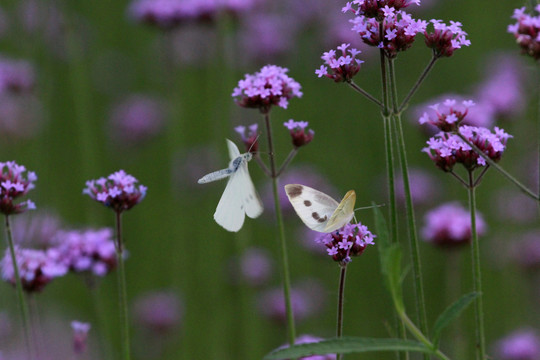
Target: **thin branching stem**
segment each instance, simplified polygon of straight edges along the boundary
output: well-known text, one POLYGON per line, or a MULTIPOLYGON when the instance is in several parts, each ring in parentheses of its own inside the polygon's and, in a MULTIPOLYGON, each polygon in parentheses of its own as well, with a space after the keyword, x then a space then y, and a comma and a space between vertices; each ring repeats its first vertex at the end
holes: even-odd
POLYGON ((434 55, 433 55, 430 61, 423 71, 420 76, 407 95, 397 110, 398 113, 400 113, 407 107, 409 102, 418 89, 432 69, 438 59, 439 58, 434 55))
POLYGON ((475 187, 479 185, 483 177, 486 173, 490 166, 489 167, 489 164, 483 168, 481 172, 475 180, 473 186, 475 187))
POLYGON ((464 187, 468 189, 469 185, 466 181, 453 171, 449 171, 449 173, 461 183, 464 187))
POLYGON ((360 87, 355 83, 352 81, 348 82, 348 84, 352 89, 353 89, 364 96, 371 101, 381 108, 385 107, 384 106, 383 103, 382 103, 372 95, 360 87))
MULTIPOLYGON (((450 360, 450 358, 439 350, 434 348, 434 346, 429 340, 422 332, 402 310, 399 314, 400 317, 407 328, 416 339, 421 342, 425 345, 433 350, 433 355, 437 356, 439 359, 446 360, 450 360)), ((428 357, 430 356, 426 354, 428 357)))
POLYGON ((258 154, 255 154, 253 157, 254 159, 263 171, 267 177, 271 178, 272 176, 271 172, 270 171, 266 165, 262 160, 258 154))
MULTIPOLYGON (((340 266, 340 275, 338 291, 338 297, 337 316, 336 337, 341 339, 343 332, 343 317, 344 299, 344 295, 346 276, 347 264, 345 264, 340 266)), ((343 360, 343 354, 337 354, 337 360, 343 360)))
POLYGON ((116 215, 116 250, 118 267, 119 305, 120 309, 119 313, 122 339, 122 354, 124 360, 131 360, 130 349, 129 320, 128 315, 127 290, 126 281, 124 259, 124 246, 122 241, 122 235, 121 212, 117 210, 116 215))
POLYGON ((277 172, 276 177, 279 177, 287 167, 294 158, 298 152, 298 148, 297 147, 293 147, 293 148, 289 153, 287 157, 277 172))
POLYGON ((288 341, 290 345, 294 345, 296 337, 295 325, 290 293, 291 293, 290 276, 290 272, 288 262, 287 244, 286 243, 284 226, 279 197, 277 180, 278 180, 276 168, 272 132, 269 113, 264 113, 264 117, 267 133, 271 174, 274 200, 277 225, 279 229, 281 257, 283 280, 283 286, 286 309, 286 315, 288 327, 288 341))

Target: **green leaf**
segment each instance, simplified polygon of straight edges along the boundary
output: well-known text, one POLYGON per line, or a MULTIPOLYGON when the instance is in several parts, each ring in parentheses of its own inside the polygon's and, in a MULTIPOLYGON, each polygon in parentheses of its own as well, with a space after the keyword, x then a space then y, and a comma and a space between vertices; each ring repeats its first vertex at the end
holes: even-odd
POLYGON ((442 330, 462 313, 480 294, 476 292, 472 292, 464 295, 456 301, 443 311, 436 321, 433 330, 433 343, 437 348, 441 336, 442 330))
POLYGON ((300 344, 285 348, 277 349, 268 354, 263 359, 270 360, 296 358, 313 355, 334 354, 338 353, 342 354, 381 351, 403 351, 414 352, 433 353, 432 350, 421 343, 411 340, 395 339, 348 337, 343 337, 324 340, 319 342, 313 343, 300 344))

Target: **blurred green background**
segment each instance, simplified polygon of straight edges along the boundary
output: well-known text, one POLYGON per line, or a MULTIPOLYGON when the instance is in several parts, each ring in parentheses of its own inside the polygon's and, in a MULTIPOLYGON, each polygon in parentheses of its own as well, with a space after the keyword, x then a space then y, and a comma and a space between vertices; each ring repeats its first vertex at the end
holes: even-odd
MULTIPOLYGON (((271 112, 278 160, 283 160, 291 148, 288 132, 281 124, 291 118, 308 122, 316 133, 314 141, 300 151, 291 168, 308 164, 336 189, 334 195, 337 199, 350 189, 356 190, 358 206, 387 202, 382 124, 377 108, 344 85, 317 78, 313 71, 321 65, 320 55, 342 41, 324 42, 326 28, 315 22, 296 31, 292 48, 277 56, 252 59, 241 45, 238 24, 230 18, 198 26, 192 32, 205 31, 195 42, 206 51, 191 48, 190 33, 177 37, 176 31, 163 32, 128 19, 128 1, 44 1, 38 16, 43 22, 54 8, 62 14, 61 24, 54 35, 41 31, 26 31, 19 12, 24 1, 5 0, 0 4, 9 26, 0 40, 0 56, 31 61, 37 76, 34 93, 41 103, 39 131, 26 139, 0 134, 0 160, 15 160, 38 174, 37 187, 29 195, 39 209, 57 212, 66 227, 100 227, 113 225, 113 213, 81 194, 85 182, 124 169, 149 188, 146 200, 124 215, 124 228, 129 256, 127 263, 128 294, 130 301, 149 291, 168 289, 180 295, 185 311, 179 329, 165 336, 143 332, 138 324, 131 327, 135 359, 257 359, 286 341, 285 326, 262 315, 259 309, 263 290, 281 286, 277 233, 269 204, 260 219, 248 219, 239 234, 228 233, 213 221, 212 215, 226 182, 198 186, 196 178, 228 164, 225 137, 241 144, 232 127, 263 121, 257 110, 237 108, 230 95, 238 80, 269 62, 290 69, 289 75, 301 84, 304 97, 291 100, 288 110, 276 108, 271 112), (168 116, 165 130, 142 144, 128 145, 112 132, 109 120, 112 106, 130 93, 149 93, 167 103, 168 116), (257 288, 245 286, 230 268, 231 258, 252 246, 265 248, 274 256, 274 272, 268 284, 257 288), (196 57, 195 61, 172 60, 171 52, 196 57), (149 348, 160 349, 159 355, 150 355, 149 348)), ((490 231, 481 238, 488 345, 517 327, 538 324, 538 287, 533 273, 525 275, 510 259, 512 244, 524 231, 537 229, 537 221, 525 223, 506 221, 497 215, 497 197, 502 189, 512 187, 494 171, 489 171, 478 191, 479 211, 484 215, 490 231)), ((439 61, 411 103, 416 105, 443 93, 471 94, 476 84, 486 79, 486 64, 500 50, 518 56, 519 50, 507 29, 513 9, 525 4, 517 1, 434 1, 424 10, 410 9, 418 18, 461 21, 473 45, 457 51, 453 57, 439 61)), ((119 358, 119 333, 115 274, 110 274, 91 292, 81 276, 70 275, 54 281, 41 293, 33 296, 44 328, 50 321, 63 331, 45 333, 45 338, 61 337, 56 346, 70 348, 69 321, 76 319, 92 323, 89 358, 119 358)), ((347 282, 344 335, 387 337, 394 321, 390 298, 382 283, 376 245, 350 263, 347 282)), ((312 254, 301 245, 298 233, 303 226, 294 213, 286 212, 286 228, 293 285, 313 278, 323 286, 310 299, 322 307, 297 324, 297 333, 328 337, 334 336, 339 267, 328 256, 312 254)), ((451 253, 424 243, 420 244, 430 323, 448 304, 472 288, 468 248, 451 253)), ((499 121, 499 125, 515 136, 510 142, 501 164, 525 180, 534 170, 536 140, 534 86, 537 82, 528 82, 528 109, 521 117, 499 121)), ((428 170, 436 180, 437 190, 431 205, 416 208, 419 228, 426 209, 444 201, 459 200, 466 206, 467 193, 454 179, 435 168, 421 151, 428 136, 416 125, 406 119, 404 124, 410 165, 428 170)), ((411 50, 400 55, 396 62, 401 99, 431 58, 420 36, 411 50)), ((378 57, 366 53, 364 66, 354 81, 377 97, 380 95, 378 57)), ((10 285, 0 285, 0 311, 9 314, 13 324, 19 323, 15 294, 10 285)), ((472 308, 463 316, 463 339, 472 355, 472 308)), ((269 182, 253 161, 249 170, 261 194, 269 182)), ((531 59, 521 59, 527 78, 534 79, 536 70, 531 59)), ((391 359, 393 354, 350 355, 348 359, 391 359)), ((374 231, 371 211, 360 211, 356 217, 374 231)), ((412 284, 408 276, 404 288, 413 317, 412 284)), ((448 330, 442 347, 451 354, 454 339, 448 330)), ((0 347, 13 343, 14 333, 1 339, 0 347)), ((402 227, 403 250, 407 253, 406 229, 402 227)), ((311 1, 303 1, 306 13, 311 1)), ((336 14, 343 4, 335 2, 336 14)), ((260 151, 267 150, 262 140, 260 151)))

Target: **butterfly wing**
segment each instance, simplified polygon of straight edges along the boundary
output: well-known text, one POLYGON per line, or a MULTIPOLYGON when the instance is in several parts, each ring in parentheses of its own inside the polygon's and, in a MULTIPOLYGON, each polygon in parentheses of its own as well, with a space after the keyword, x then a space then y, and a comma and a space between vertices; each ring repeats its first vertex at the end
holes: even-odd
POLYGON ((244 180, 238 176, 242 174, 237 171, 231 175, 228 181, 214 214, 214 218, 217 223, 228 231, 235 232, 239 231, 243 225, 246 211, 244 207, 242 195, 245 190, 242 189, 244 180))
POLYGON ((258 194, 252 181, 248 171, 247 162, 245 161, 240 167, 237 172, 238 173, 236 181, 239 183, 240 190, 238 196, 241 197, 246 215, 252 218, 256 218, 262 213, 263 209, 263 205, 261 200, 258 194))
POLYGON ((354 190, 350 190, 344 197, 330 218, 323 232, 328 233, 332 232, 342 227, 351 221, 354 215, 354 208, 356 199, 356 195, 354 190))
POLYGON ((235 143, 228 139, 226 139, 229 153, 230 159, 233 160, 237 158, 237 157, 241 155, 239 150, 235 143))
POLYGON ((339 204, 331 197, 315 189, 299 184, 287 184, 285 188, 286 193, 297 214, 307 227, 318 232, 327 232, 325 229, 328 222, 338 207, 339 204))

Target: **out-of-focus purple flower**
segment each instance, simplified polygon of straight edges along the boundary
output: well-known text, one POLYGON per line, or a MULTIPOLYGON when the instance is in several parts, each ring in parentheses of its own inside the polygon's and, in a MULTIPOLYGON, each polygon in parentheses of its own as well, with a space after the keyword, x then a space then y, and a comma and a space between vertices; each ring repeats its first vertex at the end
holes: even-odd
POLYGON ((246 131, 246 126, 238 126, 234 128, 235 132, 236 132, 240 135, 243 142, 247 151, 254 153, 258 151, 259 146, 258 139, 259 135, 258 130, 258 124, 254 123, 256 124, 249 125, 247 129, 247 134, 246 131))
POLYGON ((437 127, 442 131, 448 132, 457 130, 461 123, 466 117, 470 108, 476 105, 472 100, 457 101, 456 99, 449 98, 441 103, 436 103, 428 106, 430 110, 423 113, 419 120, 419 124, 425 124, 427 123, 437 127))
MULTIPOLYGON (((435 181, 432 175, 428 172, 419 168, 411 168, 409 171, 409 179, 411 195, 415 205, 421 205, 429 202, 436 198, 437 192, 435 181)), ((395 189, 396 199, 402 203, 405 203, 405 196, 403 182, 403 178, 400 173, 396 178, 395 183, 395 189)))
POLYGON ((184 311, 183 305, 178 295, 171 291, 148 292, 138 297, 134 303, 134 314, 136 322, 146 328, 159 334, 164 334, 169 332, 180 326, 183 317, 184 311))
POLYGON ((343 228, 328 234, 322 234, 317 238, 315 240, 316 242, 326 246, 328 255, 332 256, 333 260, 343 264, 346 264, 352 261, 351 257, 360 255, 364 252, 368 245, 374 245, 374 239, 376 236, 371 233, 365 225, 359 224, 346 224, 343 228))
POLYGON ((540 338, 535 330, 527 328, 519 329, 511 333, 497 342, 496 349, 498 356, 501 360, 538 360, 540 357, 540 338))
POLYGON ((111 132, 111 137, 114 141, 118 140, 131 145, 137 145, 154 137, 162 131, 165 123, 166 114, 166 110, 163 102, 151 96, 139 94, 135 94, 128 97, 119 103, 115 105, 111 112, 109 120, 111 132))
POLYGON ((62 223, 59 217, 54 212, 42 212, 38 211, 28 216, 17 217, 12 220, 12 232, 15 243, 23 247, 45 249, 56 245, 55 240, 55 236, 61 228, 62 223))
POLYGON ((518 242, 513 244, 511 248, 511 253, 516 262, 522 267, 527 270, 536 270, 540 269, 540 231, 532 231, 522 235, 518 242))
POLYGON ((420 0, 354 0, 346 3, 345 7, 342 8, 342 12, 352 12, 356 15, 362 15, 368 18, 375 18, 380 19, 398 11, 403 8, 405 8, 414 3, 416 5, 420 5, 420 0))
MULTIPOLYGON (((462 164, 468 171, 472 171, 477 168, 486 166, 486 162, 484 158, 480 156, 467 144, 457 135, 441 132, 427 141, 428 146, 421 150, 428 155, 438 168, 446 172, 451 171, 456 163, 462 164)), ((492 160, 496 162, 500 160, 505 149, 507 140, 512 137, 501 129, 495 126, 495 134, 488 129, 479 127, 461 126, 459 132, 488 156, 492 160)))
POLYGON ((519 45, 523 54, 526 54, 532 57, 536 60, 540 59, 540 4, 535 6, 535 10, 538 15, 534 16, 527 14, 525 7, 515 9, 512 18, 516 20, 517 22, 508 26, 508 32, 513 34, 516 39, 517 44, 519 45))
POLYGON ((90 272, 95 275, 101 277, 106 275, 116 267, 117 262, 112 230, 109 228, 81 230, 60 231, 57 235, 55 240, 58 244, 56 248, 59 254, 60 261, 67 266, 69 270, 77 273, 82 272, 90 272))
POLYGON ((232 276, 234 282, 240 285, 246 284, 250 286, 256 287, 266 284, 273 274, 273 263, 270 254, 265 249, 252 247, 244 251, 234 263, 232 276))
POLYGON ((30 92, 33 88, 35 84, 35 75, 33 67, 28 61, 22 60, 16 60, 0 57, 0 94, 8 92, 17 93, 30 92))
POLYGON ((5 142, 10 142, 21 139, 27 139, 33 137, 41 128, 43 119, 42 115, 43 111, 41 102, 33 94, 27 93, 20 93, 16 94, 9 92, 0 93, 0 138, 5 142))
POLYGON ((291 119, 283 125, 289 130, 292 140, 293 146, 296 148, 306 145, 311 142, 314 136, 314 131, 310 129, 306 131, 306 129, 309 124, 305 121, 295 121, 291 119))
POLYGON ((35 205, 30 199, 16 204, 13 202, 18 198, 27 194, 27 192, 35 187, 34 183, 37 179, 37 175, 31 171, 27 171, 25 167, 16 163, 15 161, 9 161, 7 162, 0 162, 0 195, 1 199, 0 204, 0 211, 6 215, 21 213, 27 210, 35 209, 35 205))
MULTIPOLYGON (((16 260, 19 270, 23 289, 28 292, 39 292, 50 282, 55 278, 60 277, 66 274, 68 269, 60 260, 58 251, 56 249, 40 250, 15 248, 16 260)), ((15 285, 15 274, 11 256, 8 249, 7 249, 4 257, 1 262, 2 278, 5 281, 15 285)))
POLYGON ((87 341, 88 333, 91 327, 90 323, 86 323, 78 321, 71 321, 71 327, 73 331, 73 348, 75 354, 82 354, 86 351, 87 345, 87 341))
POLYGON ((538 208, 536 202, 526 195, 513 189, 504 189, 495 195, 493 207, 496 211, 496 215, 500 221, 511 222, 517 224, 521 224, 532 223, 537 220, 537 212, 538 208))
POLYGON ((432 49, 435 57, 451 57, 455 51, 463 46, 470 46, 471 42, 467 38, 467 33, 461 29, 462 24, 460 22, 450 21, 450 25, 448 25, 439 20, 432 19, 430 22, 433 26, 433 31, 430 32, 424 27, 425 42, 427 47, 432 49))
MULTIPOLYGON (((424 217, 424 226, 421 231, 424 241, 443 247, 452 247, 470 243, 471 239, 471 228, 470 213, 455 201, 450 203, 446 203, 435 208, 426 213, 424 217)), ((476 230, 478 235, 483 235, 486 230, 486 225, 481 214, 477 213, 476 224, 476 230)))
POLYGON ((147 190, 146 186, 137 184, 138 180, 134 177, 128 174, 124 170, 120 170, 106 177, 95 180, 90 180, 85 183, 87 187, 83 190, 83 194, 87 194, 94 200, 102 203, 106 206, 111 208, 116 212, 121 212, 130 209, 144 199, 147 190))
POLYGON ((316 70, 315 73, 320 77, 324 76, 334 80, 336 82, 350 82, 360 69, 360 65, 364 62, 361 60, 355 57, 362 52, 354 48, 349 48, 350 44, 344 43, 336 48, 341 52, 341 56, 338 57, 336 50, 332 49, 324 53, 321 57, 324 61, 326 65, 321 65, 320 69, 316 70), (328 66, 332 72, 328 74, 328 66))
POLYGON ((267 113, 274 104, 285 109, 287 108, 289 100, 294 97, 300 97, 303 95, 301 91, 301 85, 293 79, 287 75, 288 69, 273 65, 266 65, 260 71, 253 74, 246 74, 244 79, 240 80, 237 87, 233 91, 232 95, 239 106, 251 108, 257 108, 263 113, 267 113))
MULTIPOLYGON (((295 343, 296 345, 301 344, 305 344, 318 342, 323 340, 325 339, 317 337, 310 335, 301 335, 296 338, 295 343)), ((299 358, 299 360, 335 360, 337 355, 333 354, 327 354, 325 355, 313 355, 305 357, 299 358)), ((289 345, 284 345, 279 348, 287 348, 288 346, 289 345)))

